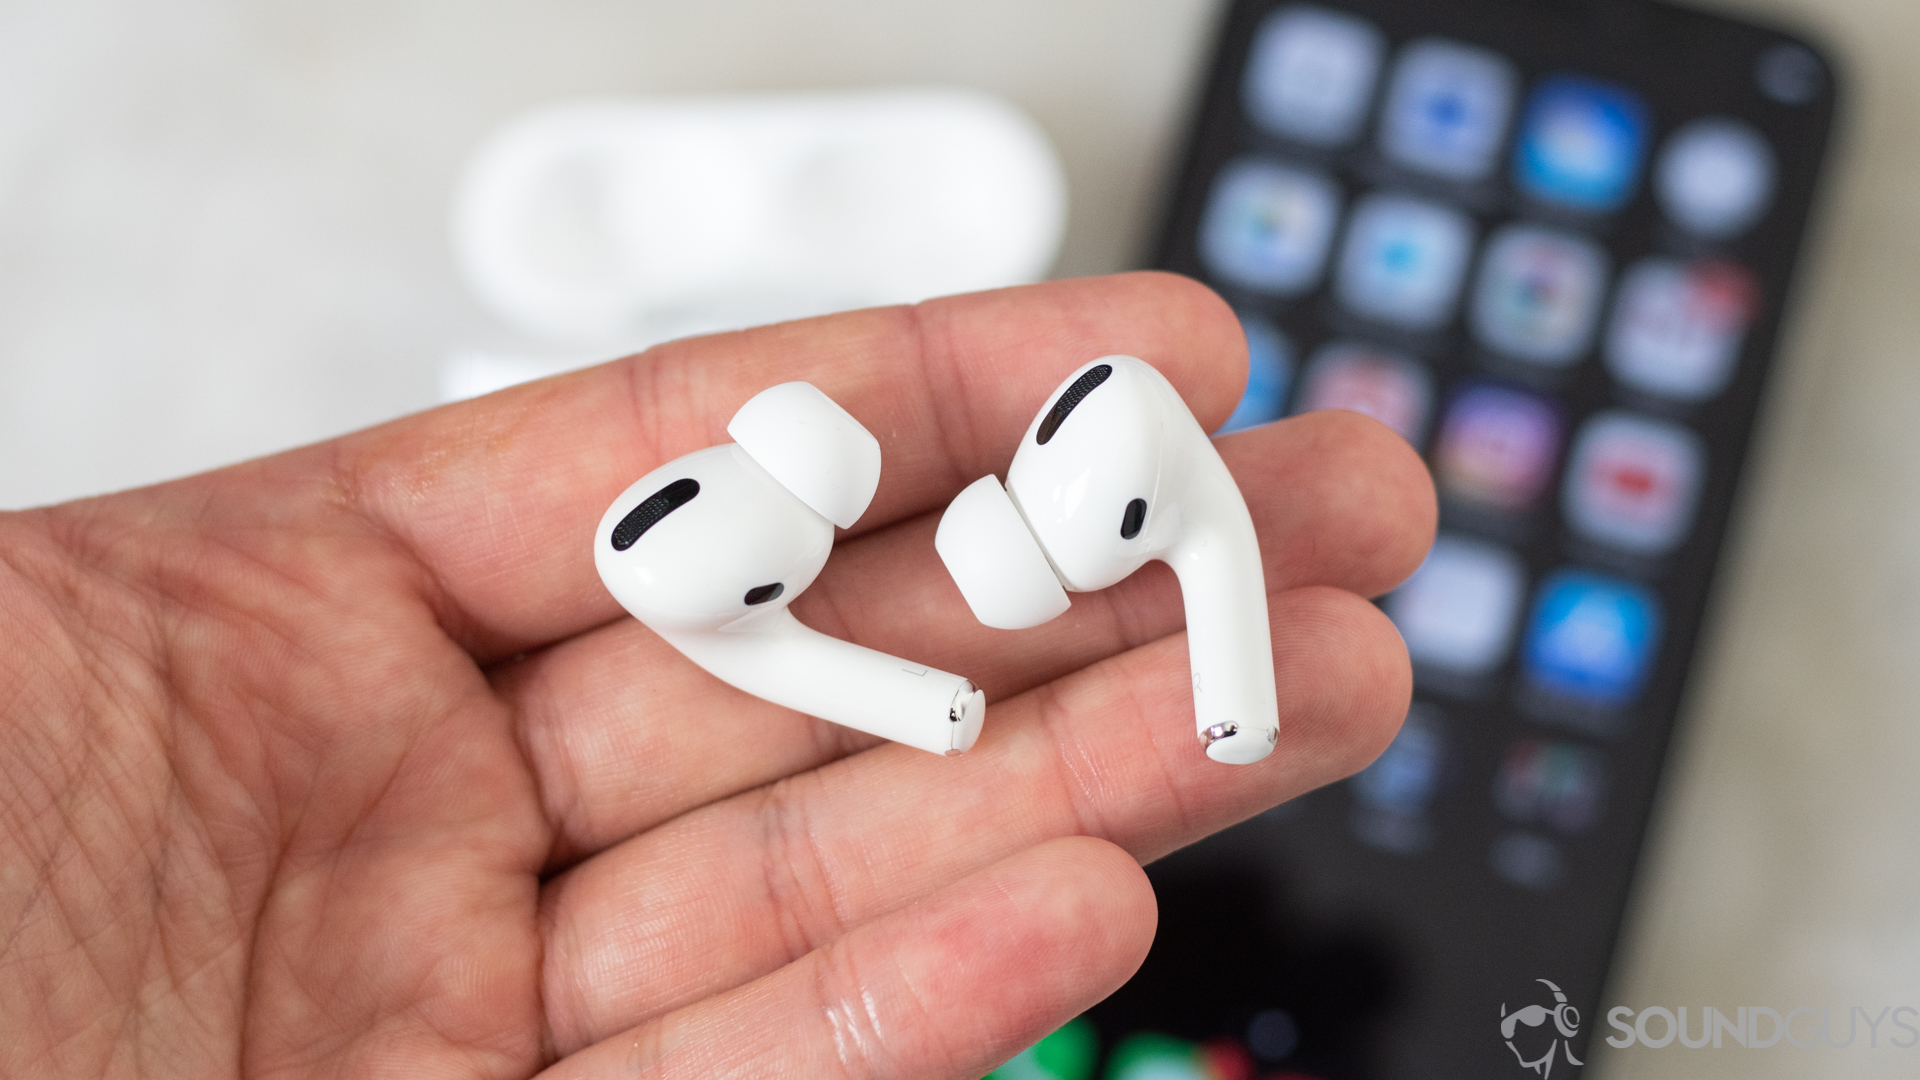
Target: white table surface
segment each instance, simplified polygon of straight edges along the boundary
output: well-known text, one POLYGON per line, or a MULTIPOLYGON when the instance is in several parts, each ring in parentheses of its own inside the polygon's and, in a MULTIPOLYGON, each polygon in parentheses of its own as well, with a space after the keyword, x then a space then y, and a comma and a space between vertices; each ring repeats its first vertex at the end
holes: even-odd
MULTIPOLYGON (((509 3, 70 0, 0 7, 0 439, 0 507, 18 507, 139 484, 308 441, 434 404, 441 362, 460 350, 525 347, 469 300, 455 278, 444 241, 447 199, 463 155, 505 114, 577 95, 954 83, 994 90, 1028 109, 1052 136, 1066 163, 1074 202, 1061 275, 1131 266, 1140 251, 1217 7, 1202 0, 978 0, 956 3, 603 0, 509 3)), ((1851 117, 1738 531, 1612 999, 1633 1005, 1920 1006, 1920 381, 1920 5, 1911 0, 1751 0, 1724 7, 1781 15, 1818 29, 1851 64, 1851 117)), ((1687 1051, 1678 1048, 1595 1054, 1606 1077, 1905 1077, 1920 1073, 1920 1050, 1687 1051)))

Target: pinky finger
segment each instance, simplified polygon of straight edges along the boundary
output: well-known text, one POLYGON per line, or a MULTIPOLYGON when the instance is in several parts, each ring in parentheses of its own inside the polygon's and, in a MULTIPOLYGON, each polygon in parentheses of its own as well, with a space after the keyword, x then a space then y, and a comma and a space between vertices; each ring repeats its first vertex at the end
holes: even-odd
POLYGON ((750 984, 679 1010, 571 1055, 554 1065, 538 1080, 571 1080, 590 1077, 699 1078, 802 1076, 823 1080, 970 1079, 979 1077, 1119 987, 1140 965, 1153 938, 1157 915, 1152 892, 1140 867, 1121 848, 1094 838, 1069 836, 1027 849, 900 910, 852 930, 833 942, 750 984))

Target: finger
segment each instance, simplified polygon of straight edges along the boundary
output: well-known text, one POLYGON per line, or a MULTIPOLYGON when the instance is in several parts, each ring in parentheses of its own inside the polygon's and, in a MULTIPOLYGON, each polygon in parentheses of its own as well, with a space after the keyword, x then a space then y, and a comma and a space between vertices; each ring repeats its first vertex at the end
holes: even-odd
MULTIPOLYGON (((878 740, 759 701, 712 678, 636 622, 625 619, 542 652, 498 674, 495 687, 511 703, 556 835, 555 865, 560 865, 705 803, 834 759, 878 740), (715 726, 756 732, 753 740, 725 739, 727 754, 713 754, 715 726)), ((794 603, 801 620, 827 633, 970 677, 995 703, 1109 656, 1178 631, 1185 619, 1178 587, 1164 568, 1155 568, 1102 592, 1076 595, 1069 613, 1044 627, 1013 634, 984 627, 972 618, 931 548, 937 516, 932 514, 840 544, 821 579, 794 603)), ((1382 591, 1413 572, 1432 537, 1435 501, 1425 468, 1405 442, 1382 425, 1352 413, 1323 411, 1222 439, 1220 451, 1243 488, 1260 536, 1269 592, 1316 583, 1366 594, 1382 591)), ((997 703, 989 706, 990 725, 999 723, 997 703)))
POLYGON ((1347 592, 1312 587, 1282 594, 1272 604, 1281 734, 1274 756, 1259 765, 1232 768, 1207 760, 1193 736, 1185 634, 1167 637, 1000 704, 995 720, 972 753, 952 760, 887 745, 688 814, 604 852, 554 879, 543 896, 544 991, 555 1036, 564 1047, 590 1043, 666 1010, 747 982, 871 919, 1026 846, 1060 836, 1092 835, 1116 842, 1144 862, 1275 804, 1357 770, 1386 746, 1406 710, 1412 679, 1398 635, 1378 609, 1347 592))
POLYGON ((614 1036, 557 1063, 541 1080, 614 1076, 660 1078, 799 1076, 829 1080, 974 1080, 1119 987, 1138 968, 1152 939, 1156 915, 1151 889, 1138 866, 1121 850, 1098 841, 1076 837, 1038 845, 963 879, 912 906, 866 925, 746 986, 614 1036))
POLYGON ((766 387, 790 380, 810 380, 878 436, 885 456, 878 494, 858 528, 869 529, 942 504, 963 486, 1005 463, 1042 398, 1066 373, 1096 356, 1119 352, 1142 356, 1168 376, 1205 424, 1221 422, 1245 382, 1245 344, 1233 314, 1218 297, 1196 282, 1166 274, 1129 274, 940 299, 917 306, 875 309, 671 343, 627 359, 408 418, 323 448, 351 505, 372 519, 429 570, 443 624, 485 659, 508 655, 608 621, 619 609, 597 580, 590 555, 592 533, 608 503, 637 478, 687 452, 728 441, 724 426, 743 402, 766 387))

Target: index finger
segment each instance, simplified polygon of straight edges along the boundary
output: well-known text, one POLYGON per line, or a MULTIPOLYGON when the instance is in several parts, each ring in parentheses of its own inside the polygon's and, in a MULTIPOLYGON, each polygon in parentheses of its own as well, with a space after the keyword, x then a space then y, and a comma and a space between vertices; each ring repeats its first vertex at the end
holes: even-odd
POLYGON ((348 502, 406 548, 428 573, 442 624, 482 660, 520 652, 607 622, 620 612, 595 575, 590 553, 592 532, 606 506, 635 479, 678 456, 728 440, 724 427, 743 401, 770 385, 799 379, 813 383, 868 427, 882 444, 884 460, 878 493, 856 529, 862 531, 941 506, 972 479, 1004 467, 1044 396, 1072 369, 1103 354, 1124 353, 1143 357, 1170 378, 1208 429, 1224 420, 1245 384, 1245 343, 1233 314, 1215 294, 1189 279, 1156 272, 1058 282, 940 299, 909 307, 873 309, 669 343, 630 358, 445 407, 348 437, 332 447, 348 502))

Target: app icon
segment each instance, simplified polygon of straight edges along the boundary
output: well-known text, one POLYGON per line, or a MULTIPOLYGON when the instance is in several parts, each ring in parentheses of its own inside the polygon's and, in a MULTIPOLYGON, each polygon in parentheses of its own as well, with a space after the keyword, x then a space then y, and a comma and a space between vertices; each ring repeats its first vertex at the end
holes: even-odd
POLYGON ((1608 272, 1608 258, 1596 244, 1578 235, 1554 229, 1517 225, 1501 229, 1488 244, 1473 302, 1472 327, 1483 344, 1513 358, 1556 367, 1571 364, 1587 352, 1598 320, 1608 272))
POLYGON ((1293 350, 1287 338, 1268 320, 1256 314, 1241 312, 1240 319, 1249 351, 1249 371, 1247 385, 1234 411, 1216 434, 1225 434, 1277 420, 1282 416, 1294 369, 1293 350))
POLYGON ((1761 92, 1774 101, 1786 105, 1804 105, 1819 96, 1825 83, 1824 66, 1821 60, 1809 50, 1797 44, 1784 43, 1771 47, 1760 56, 1755 66, 1755 80, 1761 92))
POLYGON ((1434 826, 1425 812, 1438 793, 1446 763, 1445 739, 1440 718, 1429 705, 1414 704, 1396 737, 1380 757, 1353 779, 1354 807, 1349 822, 1357 838, 1372 847, 1399 854, 1412 854, 1429 848, 1434 826))
POLYGON ((1408 168, 1459 181, 1477 180, 1488 173, 1496 161, 1511 113, 1516 79, 1511 65, 1493 52, 1446 40, 1428 39, 1409 44, 1401 53, 1389 85, 1380 134, 1380 148, 1388 158, 1408 168))
POLYGON ((1551 890, 1563 882, 1567 871, 1565 855, 1557 844, 1548 839, 1528 833, 1515 831, 1507 834, 1496 840, 1490 851, 1492 866, 1497 875, 1515 885, 1538 891, 1551 890))
MULTIPOLYGON (((1245 1038, 1248 1047, 1256 1057, 1270 1062, 1288 1059, 1299 1048, 1301 1032, 1298 1021, 1284 1009, 1264 1009, 1254 1014, 1248 1022, 1245 1038)), ((1262 1080, 1315 1080, 1311 1076, 1299 1073, 1267 1074, 1262 1080)))
POLYGON ((1527 740, 1512 745, 1504 759, 1495 784, 1495 801, 1503 815, 1520 824, 1541 824, 1564 833, 1579 833, 1591 827, 1599 818, 1605 782, 1604 762, 1598 751, 1566 743, 1527 740))
POLYGON ((1701 440, 1689 430, 1674 424, 1618 411, 1597 415, 1583 425, 1575 441, 1562 494, 1563 511, 1573 531, 1587 538, 1640 554, 1662 554, 1676 547, 1690 530, 1702 479, 1703 457, 1701 440))
POLYGON ((1321 348, 1308 366, 1295 412, 1308 412, 1323 409, 1345 409, 1361 413, 1387 425, 1417 446, 1424 434, 1432 393, 1430 377, 1422 366, 1400 354, 1355 343, 1337 343, 1321 348))
POLYGON ((1624 275, 1610 323, 1605 351, 1608 370, 1621 382, 1644 392, 1686 401, 1701 401, 1719 394, 1730 381, 1758 304, 1757 287, 1748 272, 1732 264, 1716 262, 1683 263, 1673 259, 1654 257, 1639 261, 1624 275))
POLYGON ((1353 312, 1385 323, 1416 330, 1440 329, 1452 316, 1473 241, 1473 227, 1461 213, 1440 204, 1402 196, 1372 194, 1358 205, 1349 228, 1339 271, 1338 288, 1341 301, 1353 312))
POLYGON ((1655 191, 1667 216, 1684 229, 1715 240, 1739 235, 1751 227, 1771 203, 1776 175, 1775 158, 1768 144, 1752 127, 1740 121, 1710 117, 1687 124, 1670 138, 1655 170, 1655 191))
POLYGON ((1269 14, 1255 35, 1242 85, 1243 106, 1252 122, 1273 134, 1314 145, 1328 146, 1348 143, 1357 137, 1366 116, 1385 46, 1384 38, 1370 23, 1351 15, 1298 3, 1269 14))
POLYGON ((1561 429, 1559 414, 1551 401, 1533 394, 1485 383, 1469 385, 1454 396, 1439 434, 1434 465, 1440 488, 1450 498, 1506 511, 1524 511, 1537 500, 1550 480, 1557 458, 1561 429))
POLYGON ((1561 76, 1545 80, 1534 93, 1523 119, 1515 159, 1515 179, 1520 188, 1535 199, 1585 212, 1600 213, 1617 210, 1632 198, 1645 150, 1648 111, 1640 98, 1621 87, 1573 76, 1561 76))
POLYGON ((1517 555, 1504 548, 1458 535, 1441 534, 1415 574, 1385 599, 1385 610, 1398 629, 1415 664, 1465 675, 1480 675, 1492 671, 1505 659, 1511 646, 1516 615, 1525 592, 1525 569, 1517 555))
POLYGON ((1437 795, 1445 758, 1445 740, 1439 717, 1430 706, 1414 704, 1400 731, 1388 748, 1353 780, 1354 796, 1368 805, 1400 813, 1412 814, 1423 812, 1437 795))
POLYGON ((1098 1036, 1091 1022, 1079 1016, 987 1075, 986 1080, 1093 1080, 1098 1054, 1098 1036))
POLYGON ((1199 1045, 1153 1032, 1139 1032, 1126 1037, 1113 1050, 1106 1064, 1105 1080, 1245 1080, 1253 1075, 1254 1068, 1247 1051, 1234 1042, 1222 1040, 1199 1045))
POLYGON ((1339 212, 1339 193, 1333 182, 1321 175, 1270 162, 1242 159, 1229 164, 1216 179, 1201 226, 1200 255, 1209 272, 1227 283, 1268 294, 1291 296, 1312 289, 1321 277, 1339 212))
POLYGON ((1540 589, 1523 649, 1523 667, 1530 682, 1540 690, 1589 705, 1616 706, 1628 704, 1639 694, 1649 673, 1659 633, 1658 603, 1647 590, 1617 579, 1587 571, 1565 570, 1549 576, 1540 589))

